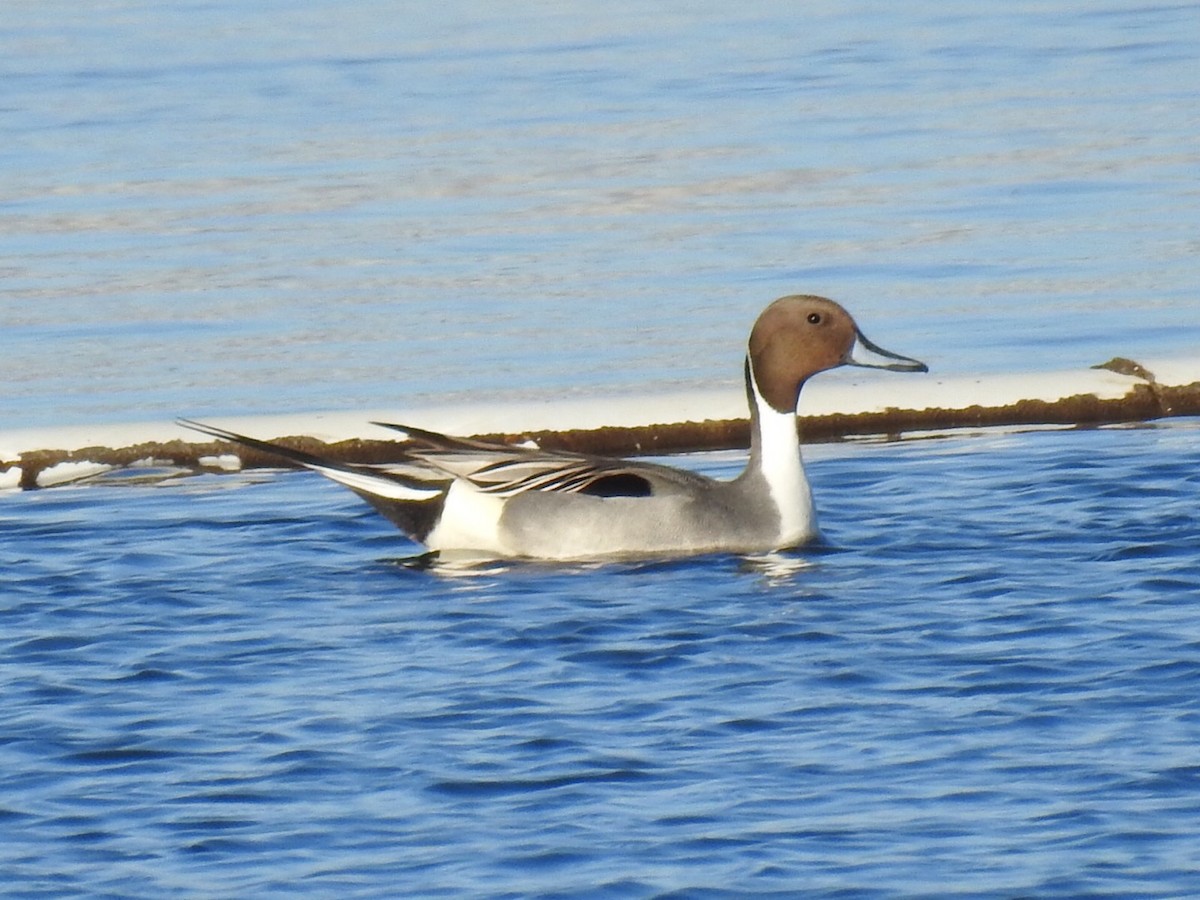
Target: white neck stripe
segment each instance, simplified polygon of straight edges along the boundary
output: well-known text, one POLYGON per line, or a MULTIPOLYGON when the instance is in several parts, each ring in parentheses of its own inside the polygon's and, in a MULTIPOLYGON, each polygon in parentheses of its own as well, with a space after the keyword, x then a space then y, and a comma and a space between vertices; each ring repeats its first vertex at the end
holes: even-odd
POLYGON ((751 382, 753 399, 757 414, 759 465, 780 518, 781 546, 788 546, 801 541, 815 532, 815 517, 811 491, 803 468, 795 412, 781 413, 772 408, 760 393, 751 368, 751 382))

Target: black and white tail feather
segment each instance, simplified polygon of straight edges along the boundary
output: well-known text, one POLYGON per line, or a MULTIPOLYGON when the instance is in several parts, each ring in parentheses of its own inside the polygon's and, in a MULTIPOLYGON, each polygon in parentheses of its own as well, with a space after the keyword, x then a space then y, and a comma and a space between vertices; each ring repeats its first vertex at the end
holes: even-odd
POLYGON ((210 436, 239 444, 295 462, 353 490, 417 542, 424 542, 439 522, 448 493, 456 481, 464 482, 480 493, 502 499, 530 491, 579 494, 600 497, 647 497, 653 495, 656 483, 677 483, 699 477, 667 467, 563 451, 546 451, 534 448, 449 436, 409 426, 378 422, 371 423, 402 433, 407 439, 398 449, 402 459, 396 463, 364 464, 335 461, 312 453, 191 420, 180 419, 179 424, 210 436))

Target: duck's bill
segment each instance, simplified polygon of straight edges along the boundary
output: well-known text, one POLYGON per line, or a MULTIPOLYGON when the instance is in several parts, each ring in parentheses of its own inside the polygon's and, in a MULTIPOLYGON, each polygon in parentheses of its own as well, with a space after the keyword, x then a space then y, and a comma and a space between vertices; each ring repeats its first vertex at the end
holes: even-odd
POLYGON ((917 360, 899 355, 883 349, 869 341, 861 332, 857 330, 855 342, 845 360, 846 364, 863 367, 876 368, 902 372, 929 372, 927 365, 917 360))

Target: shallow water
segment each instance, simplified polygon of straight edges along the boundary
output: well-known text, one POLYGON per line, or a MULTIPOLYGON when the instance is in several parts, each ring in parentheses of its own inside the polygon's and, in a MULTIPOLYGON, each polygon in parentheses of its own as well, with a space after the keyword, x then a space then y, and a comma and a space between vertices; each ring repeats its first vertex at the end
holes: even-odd
MULTIPOLYGON (((396 562, 417 550, 349 493, 309 474, 203 476, 154 486, 80 487, 10 495, 0 507, 3 582, 0 735, 0 869, 27 894, 138 896, 733 896, 738 895, 1189 896, 1200 890, 1194 825, 1200 815, 1200 518, 1200 423, 1185 420, 1153 428, 1034 433, 808 448, 827 544, 765 561, 727 557, 598 566, 493 565, 471 570, 409 568, 396 562)), ((685 461, 720 476, 737 471, 740 456, 721 453, 685 461)))
POLYGON ((744 336, 757 311, 778 294, 809 290, 842 299, 881 345, 928 361, 936 373, 1077 369, 1119 356, 1192 355, 1200 342, 1196 300, 1200 102, 1194 66, 1200 23, 1192 4, 1038 2, 996 4, 722 3, 505 4, 501 14, 474 4, 440 3, 436 16, 369 0, 319 0, 305 4, 113 0, 84 16, 70 0, 7 3, 0 27, 0 199, 0 428, 330 409, 407 407, 414 402, 738 385, 744 336))

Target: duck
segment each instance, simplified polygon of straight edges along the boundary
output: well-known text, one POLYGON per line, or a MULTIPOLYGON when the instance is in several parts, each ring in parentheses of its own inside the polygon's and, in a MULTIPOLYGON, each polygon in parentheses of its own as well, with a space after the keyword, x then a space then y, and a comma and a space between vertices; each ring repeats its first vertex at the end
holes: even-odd
POLYGON ((798 548, 819 536, 813 496, 801 456, 797 409, 801 390, 812 376, 845 365, 912 373, 929 372, 925 363, 885 350, 868 340, 844 307, 826 297, 794 293, 771 302, 754 321, 746 347, 744 377, 752 429, 745 470, 729 481, 658 463, 456 437, 401 424, 373 422, 404 435, 397 463, 350 464, 184 418, 179 423, 198 432, 285 458, 351 489, 433 556, 562 561, 633 557, 679 557, 710 553, 759 554, 798 548))

